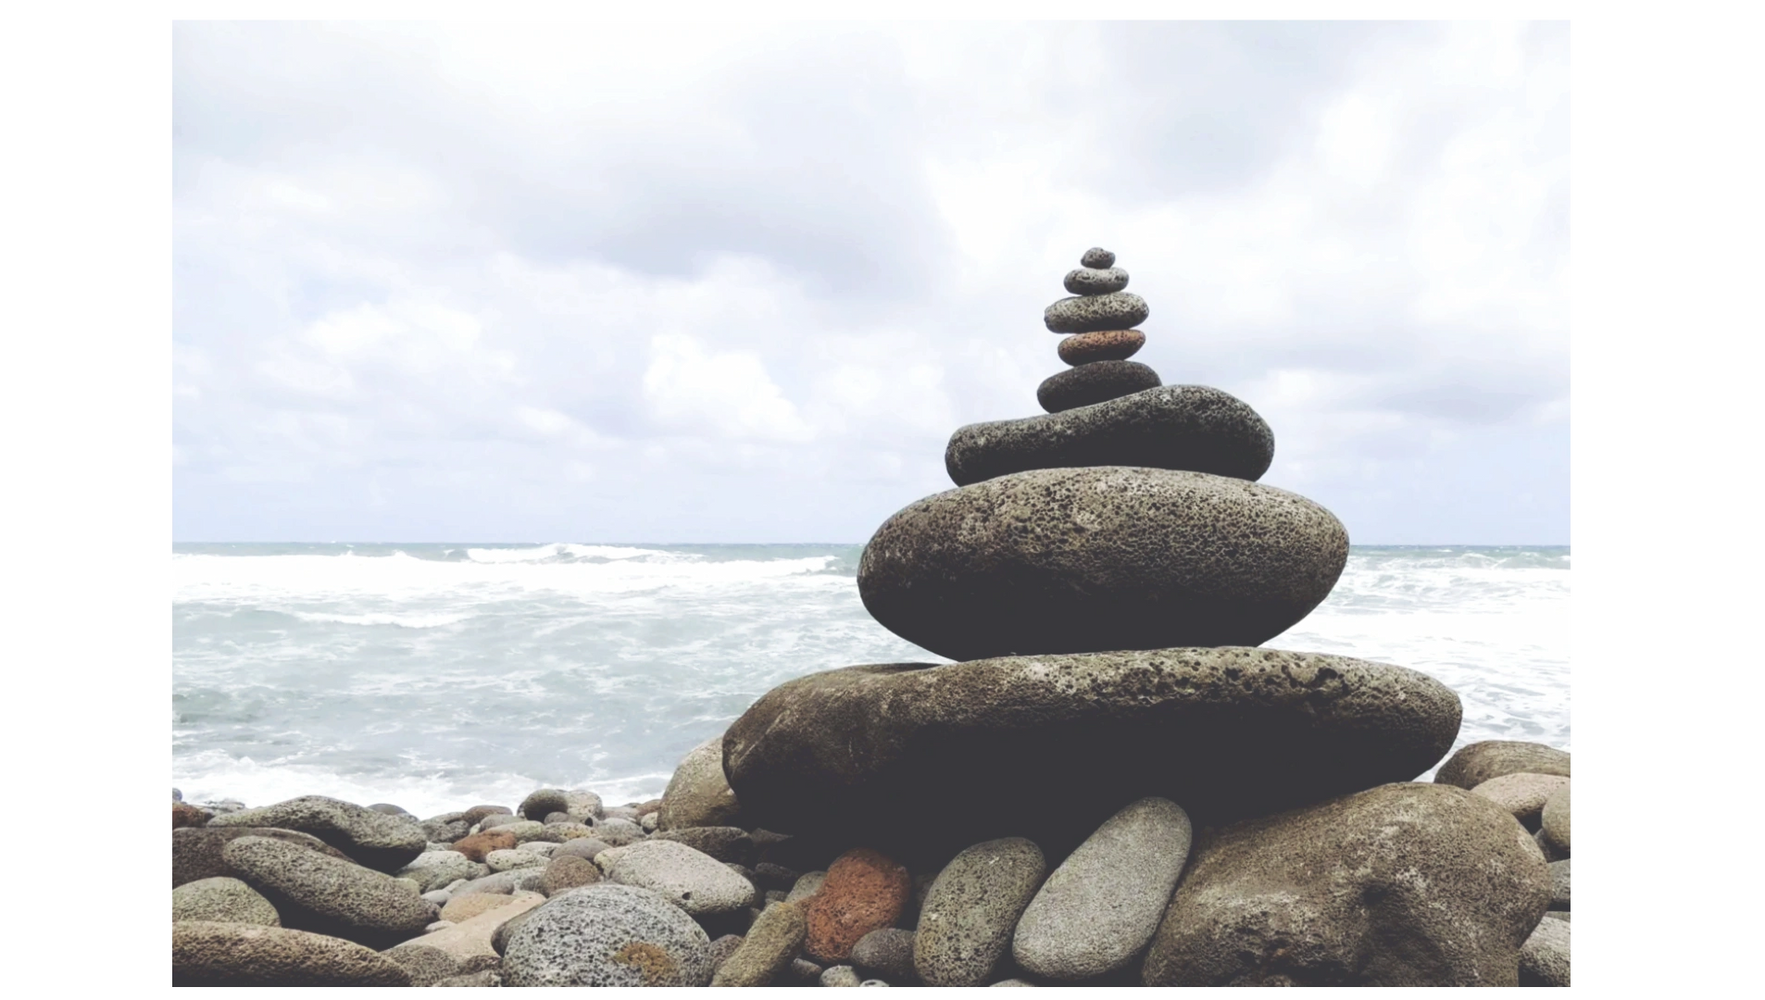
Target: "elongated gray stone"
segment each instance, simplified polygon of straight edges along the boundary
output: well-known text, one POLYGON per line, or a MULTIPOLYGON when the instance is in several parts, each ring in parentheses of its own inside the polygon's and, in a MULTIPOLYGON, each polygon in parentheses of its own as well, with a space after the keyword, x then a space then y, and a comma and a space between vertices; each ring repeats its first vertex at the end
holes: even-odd
POLYGON ((1082 333, 1098 330, 1127 329, 1135 327, 1146 320, 1149 314, 1147 303, 1137 294, 1125 292, 1113 292, 1108 294, 1077 296, 1062 299, 1047 307, 1044 316, 1045 325, 1049 331, 1063 334, 1082 333))
POLYGON ((1012 931, 1047 871, 1044 855, 1036 844, 1019 836, 982 842, 963 850, 938 874, 923 903, 913 948, 913 965, 922 981, 931 986, 979 986, 986 982, 997 963, 1010 946, 1012 931))
POLYGON ((314 795, 301 797, 264 807, 242 810, 214 817, 207 824, 208 828, 241 826, 289 829, 310 834, 348 855, 358 863, 382 872, 395 872, 425 851, 428 840, 423 827, 413 818, 387 815, 358 805, 327 797, 314 795))
POLYGON ((1085 268, 1071 270, 1064 278, 1063 283, 1066 290, 1075 295, 1097 295, 1121 291, 1129 284, 1129 274, 1119 267, 1097 268, 1085 268))

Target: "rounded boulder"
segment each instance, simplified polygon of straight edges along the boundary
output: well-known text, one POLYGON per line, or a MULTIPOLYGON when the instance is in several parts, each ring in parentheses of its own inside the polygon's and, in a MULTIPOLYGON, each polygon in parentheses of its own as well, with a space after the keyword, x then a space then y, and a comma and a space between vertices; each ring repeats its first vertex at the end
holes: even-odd
POLYGON ((517 987, 575 986, 658 987, 700 987, 709 984, 712 974, 709 936, 692 918, 660 895, 636 886, 603 883, 565 891, 524 916, 508 933, 501 969, 506 985, 517 987))
POLYGON ((1540 828, 1542 812, 1547 801, 1553 794, 1568 786, 1570 778, 1562 776, 1518 772, 1493 778, 1474 787, 1471 792, 1491 799, 1509 811, 1528 831, 1535 832, 1540 828))
POLYGON ((718 827, 731 825, 740 815, 739 805, 724 776, 722 760, 723 737, 719 735, 695 747, 681 760, 664 793, 657 824, 659 830, 666 831, 697 827, 718 827))
POLYGON ((1542 744, 1520 741, 1481 741, 1459 748, 1439 769, 1433 781, 1470 790, 1487 781, 1508 774, 1525 772, 1535 774, 1569 776, 1571 755, 1565 751, 1542 744))
POLYGON ((1566 782, 1563 787, 1548 798, 1541 812, 1541 830, 1543 837, 1562 854, 1567 855, 1570 851, 1570 787, 1566 782))
POLYGON ((267 838, 245 837, 230 842, 223 851, 224 859, 275 906, 285 926, 337 936, 373 947, 387 947, 423 933, 440 915, 437 907, 394 878, 352 862, 331 858, 297 845, 267 838))
POLYGON ((607 879, 615 883, 638 886, 655 892, 694 916, 743 911, 755 902, 754 884, 711 856, 681 843, 663 840, 651 840, 629 846, 607 872, 607 879))

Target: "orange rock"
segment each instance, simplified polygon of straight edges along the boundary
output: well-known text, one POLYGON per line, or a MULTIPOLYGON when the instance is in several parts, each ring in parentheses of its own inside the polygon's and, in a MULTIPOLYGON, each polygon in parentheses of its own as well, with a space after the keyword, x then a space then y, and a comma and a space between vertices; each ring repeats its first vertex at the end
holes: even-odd
POLYGON ((1074 366, 1104 360, 1125 360, 1138 352, 1145 342, 1145 335, 1140 330, 1110 330, 1090 332, 1067 337, 1058 344, 1057 351, 1062 361, 1074 366))
POLYGON ((870 848, 859 848, 841 855, 829 868, 821 889, 808 901, 806 950, 812 957, 827 963, 847 961, 856 942, 871 931, 892 926, 898 918, 911 892, 911 877, 903 866, 870 848))
POLYGON ((472 861, 484 863, 489 852, 494 850, 513 849, 517 846, 517 840, 513 833, 493 829, 463 838, 452 845, 452 849, 463 854, 472 861))

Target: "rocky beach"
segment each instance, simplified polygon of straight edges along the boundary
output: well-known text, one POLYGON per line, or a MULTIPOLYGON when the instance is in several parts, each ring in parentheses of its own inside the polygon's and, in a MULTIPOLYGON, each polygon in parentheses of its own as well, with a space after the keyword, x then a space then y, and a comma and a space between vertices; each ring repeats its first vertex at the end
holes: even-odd
POLYGON ((951 435, 944 462, 955 488, 910 503, 875 530, 856 571, 862 605, 885 629, 954 663, 872 663, 837 667, 786 681, 757 699, 725 732, 684 756, 660 798, 612 806, 591 789, 539 788, 521 800, 419 817, 392 803, 357 804, 315 794, 259 806, 173 799, 173 985, 534 986, 1569 985, 1570 754, 1540 743, 1492 739, 1454 748, 1465 712, 1459 693, 1422 671, 1345 654, 1261 648, 1326 600, 1348 561, 1349 531, 1307 497, 1258 483, 1274 458, 1274 432, 1249 404, 1210 386, 1168 385, 1136 356, 1152 311, 1108 250, 1089 249, 1043 317, 1065 368, 1035 392, 1045 414, 963 426, 951 435))

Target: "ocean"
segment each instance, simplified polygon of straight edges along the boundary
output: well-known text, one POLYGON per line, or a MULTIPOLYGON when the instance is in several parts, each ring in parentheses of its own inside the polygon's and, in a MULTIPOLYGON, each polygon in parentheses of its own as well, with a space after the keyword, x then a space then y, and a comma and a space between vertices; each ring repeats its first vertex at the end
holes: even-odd
MULTIPOLYGON (((612 804, 658 797, 683 754, 728 727, 759 695, 787 679, 844 665, 900 661, 945 662, 885 630, 865 613, 855 585, 859 545, 395 544, 178 544, 173 547, 172 783, 192 802, 234 799, 257 806, 308 793, 363 803, 392 802, 422 817, 481 803, 513 806, 539 786, 588 787, 612 804)), ((1329 600, 1267 647, 1348 655, 1420 669, 1458 691, 1465 710, 1458 745, 1488 739, 1529 740, 1570 750, 1569 551, 1567 547, 1357 547, 1329 600)))

